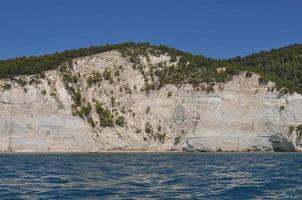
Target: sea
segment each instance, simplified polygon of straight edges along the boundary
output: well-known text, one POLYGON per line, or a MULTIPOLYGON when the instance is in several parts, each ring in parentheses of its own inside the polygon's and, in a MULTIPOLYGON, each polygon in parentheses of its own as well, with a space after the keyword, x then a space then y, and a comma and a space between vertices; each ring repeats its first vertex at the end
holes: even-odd
POLYGON ((63 153, 57 154, 0 154, 0 199, 104 199, 233 199, 302 199, 302 153, 178 153, 171 153, 113 153, 67 154, 63 153))

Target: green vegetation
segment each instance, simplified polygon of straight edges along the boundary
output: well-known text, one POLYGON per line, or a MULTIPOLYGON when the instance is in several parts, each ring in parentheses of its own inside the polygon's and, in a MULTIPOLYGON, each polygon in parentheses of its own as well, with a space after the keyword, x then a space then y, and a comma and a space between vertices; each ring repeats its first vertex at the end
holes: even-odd
POLYGON ((207 85, 207 87, 205 89, 207 93, 209 93, 214 92, 214 88, 213 85, 207 85))
POLYGON ((297 131, 302 132, 302 124, 298 125, 296 129, 297 131))
POLYGON ((288 132, 291 136, 292 134, 295 130, 299 141, 300 139, 301 141, 302 135, 302 124, 301 124, 297 126, 296 127, 292 125, 291 124, 288 128, 288 132))
POLYGON ((80 110, 77 112, 78 116, 80 116, 82 119, 85 115, 87 118, 90 114, 91 110, 91 104, 90 106, 89 102, 87 106, 82 106, 80 110))
MULTIPOLYGON (((209 85, 227 81, 231 79, 233 75, 240 73, 242 71, 250 71, 246 75, 247 79, 251 77, 253 72, 257 73, 261 75, 259 82, 266 85, 269 80, 276 82, 276 89, 279 90, 284 87, 288 88, 288 92, 296 91, 302 94, 302 44, 291 45, 286 47, 269 51, 264 51, 244 57, 237 57, 229 59, 212 59, 199 55, 195 55, 162 45, 157 46, 146 43, 134 43, 130 42, 116 45, 96 46, 74 50, 67 50, 63 52, 40 56, 22 57, 0 61, 0 78, 11 78, 19 75, 43 73, 44 71, 54 69, 66 63, 71 64, 71 59, 103 52, 111 50, 118 50, 133 63, 133 68, 140 71, 145 79, 146 87, 146 91, 152 90, 160 88, 166 84, 174 84, 178 85, 186 83, 190 83, 197 87, 205 83, 209 85), (139 56, 144 56, 149 60, 149 55, 158 56, 166 53, 171 57, 170 62, 178 62, 174 65, 168 66, 163 62, 151 67, 150 71, 146 71, 140 62, 139 56), (218 72, 217 68, 225 67, 225 71, 218 72), (159 80, 155 82, 154 76, 159 80)), ((104 70, 103 79, 113 82, 113 73, 109 70, 104 70)), ((64 79, 68 82, 77 82, 76 77, 65 74, 64 79)), ((97 79, 92 77, 87 80, 90 84, 95 83, 97 79)), ((119 72, 114 71, 114 76, 120 76, 119 72)), ((211 87, 206 92, 212 92, 211 87)))
MULTIPOLYGON (((138 44, 130 49, 132 51, 127 51, 125 55, 129 57, 134 64, 134 68, 139 70, 144 75, 146 84, 146 90, 158 89, 167 84, 174 84, 179 85, 185 83, 190 83, 197 87, 205 83, 210 85, 231 80, 232 76, 244 71, 249 71, 245 74, 247 78, 252 78, 252 71, 261 75, 261 77, 258 82, 266 86, 269 80, 276 82, 276 89, 280 91, 283 87, 287 88, 289 93, 296 91, 302 94, 302 45, 293 45, 278 49, 274 49, 270 51, 264 51, 244 57, 238 57, 222 60, 206 58, 206 57, 183 52, 162 45, 158 46, 149 45, 146 43, 138 44), (178 65, 166 66, 163 62, 154 67, 150 73, 151 79, 155 74, 159 79, 159 83, 150 82, 143 71, 137 55, 143 55, 147 56, 146 52, 155 56, 161 53, 166 53, 170 56, 172 61, 175 61, 177 57, 179 58, 178 65), (227 70, 218 72, 217 68, 223 67, 227 70)), ((206 87, 206 92, 211 92, 213 91, 212 87, 206 87)))
POLYGON ((248 71, 245 76, 247 78, 251 78, 253 74, 249 71, 248 71))
MULTIPOLYGON (((41 82, 41 80, 39 80, 39 75, 38 75, 31 77, 31 78, 29 82, 30 85, 35 84, 40 84, 41 82)), ((45 79, 45 76, 44 77, 45 79)))
POLYGON ((100 126, 105 127, 113 127, 114 125, 113 121, 113 117, 110 111, 107 107, 104 107, 104 105, 102 103, 96 102, 95 107, 96 111, 99 116, 99 120, 100 126))
POLYGON ((122 116, 120 116, 116 119, 115 124, 122 127, 126 126, 125 125, 125 118, 122 116))
POLYGON ((288 133, 291 134, 292 134, 295 128, 293 125, 290 125, 288 128, 288 133))
POLYGON ((113 78, 111 70, 108 68, 106 68, 103 73, 103 75, 104 79, 110 81, 111 84, 113 82, 113 78))
POLYGON ((174 145, 178 145, 180 141, 181 137, 179 136, 177 136, 174 141, 174 145))
POLYGON ((148 134, 153 133, 153 129, 150 123, 148 121, 145 125, 145 132, 148 133, 148 134))
POLYGON ((135 45, 135 43, 128 42, 130 43, 116 44, 118 45, 94 46, 88 48, 84 48, 68 50, 60 53, 57 52, 53 54, 44 55, 40 56, 20 57, 12 59, 8 59, 0 61, 0 78, 8 78, 20 75, 30 74, 34 74, 42 72, 53 69, 55 69, 60 66, 65 62, 67 62, 75 58, 81 57, 103 52, 117 49, 122 51, 128 47, 135 45))
POLYGON ((267 85, 269 81, 269 79, 267 77, 261 76, 260 77, 258 80, 259 84, 262 85, 267 85))
POLYGON ((239 57, 228 60, 230 63, 234 63, 234 67, 235 66, 244 70, 255 72, 260 74, 263 80, 271 80, 277 83, 277 88, 278 90, 284 87, 288 88, 290 92, 295 91, 302 93, 302 44, 295 44, 282 48, 278 49, 274 49, 270 51, 264 51, 257 53, 241 58, 239 57))
POLYGON ((96 124, 95 123, 91 117, 90 116, 87 120, 90 125, 94 128, 95 128, 96 124))
POLYGON ((298 140, 301 140, 302 136, 302 124, 301 124, 297 126, 296 131, 297 129, 297 134, 298 140))
POLYGON ((2 87, 4 92, 4 90, 10 90, 11 88, 11 84, 7 83, 5 83, 2 87))
POLYGON ((93 72, 93 75, 88 77, 87 79, 87 83, 88 87, 91 87, 92 85, 97 83, 98 82, 102 81, 102 77, 100 73, 98 72, 93 72))
POLYGON ((162 143, 164 143, 166 138, 166 133, 162 133, 164 134, 158 134, 157 136, 158 140, 162 143))
POLYGON ((17 79, 11 79, 17 82, 20 86, 24 87, 27 83, 27 81, 25 79, 21 78, 17 79))
POLYGON ((73 113, 75 115, 77 115, 81 117, 82 118, 84 118, 84 116, 88 117, 90 113, 91 109, 91 105, 88 105, 86 108, 83 104, 82 106, 82 101, 84 101, 86 99, 82 97, 80 88, 78 84, 77 76, 72 74, 71 69, 71 63, 68 63, 68 65, 64 65, 59 68, 60 73, 61 71, 63 81, 66 89, 67 89, 72 98, 74 102, 72 105, 73 113), (88 112, 89 110, 89 114, 88 112))
POLYGON ((115 107, 115 97, 112 96, 110 99, 111 99, 111 106, 114 107, 115 107))

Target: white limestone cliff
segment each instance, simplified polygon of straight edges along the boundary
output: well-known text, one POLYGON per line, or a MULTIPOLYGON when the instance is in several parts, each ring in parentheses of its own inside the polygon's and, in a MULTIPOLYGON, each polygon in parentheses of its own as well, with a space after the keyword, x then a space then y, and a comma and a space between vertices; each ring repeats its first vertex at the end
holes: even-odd
MULTIPOLYGON (((116 50, 86 57, 74 59, 70 65, 69 73, 77 78, 76 83, 66 83, 60 70, 47 71, 44 78, 35 75, 18 77, 28 83, 23 85, 14 80, 1 79, 0 84, 3 88, 0 92, 0 152, 85 152, 131 150, 160 151, 182 150, 191 151, 302 151, 301 133, 299 127, 302 122, 302 96, 296 93, 283 95, 272 89, 275 84, 271 82, 266 85, 260 85, 258 80, 259 76, 255 74, 248 78, 244 72, 225 83, 215 84, 213 92, 198 90, 191 85, 185 84, 181 86, 167 85, 158 90, 144 91, 145 83, 144 78, 140 72, 133 68, 133 64, 116 50), (100 102, 112 112, 113 117, 122 116, 125 120, 125 126, 103 127, 99 125, 99 116, 95 107, 95 102, 100 102), (83 99, 83 105, 92 105, 89 115, 95 126, 88 122, 88 116, 80 117, 74 113, 72 106, 74 101, 69 90, 69 86, 77 89, 83 99), (114 80, 99 80, 91 85, 86 80, 98 73, 103 74, 105 70, 110 70, 114 80), (9 84, 11 89, 4 88, 9 84)), ((150 60, 142 59, 147 70, 148 65, 163 62, 169 63, 170 58, 164 54, 158 57, 150 56, 150 60)))

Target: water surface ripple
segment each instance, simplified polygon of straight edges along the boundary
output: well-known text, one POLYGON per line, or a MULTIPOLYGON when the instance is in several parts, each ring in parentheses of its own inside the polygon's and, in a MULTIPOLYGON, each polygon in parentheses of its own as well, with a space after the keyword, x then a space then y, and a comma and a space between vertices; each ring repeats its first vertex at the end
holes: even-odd
POLYGON ((296 153, 101 153, 99 154, 0 154, 0 199, 302 199, 302 153, 296 153))

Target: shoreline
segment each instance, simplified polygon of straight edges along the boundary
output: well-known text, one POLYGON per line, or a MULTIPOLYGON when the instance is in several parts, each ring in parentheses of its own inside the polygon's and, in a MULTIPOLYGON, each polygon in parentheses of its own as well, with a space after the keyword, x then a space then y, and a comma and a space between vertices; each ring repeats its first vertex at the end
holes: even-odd
POLYGON ((155 153, 162 154, 169 154, 169 153, 173 154, 180 153, 184 154, 188 153, 193 154, 232 154, 236 153, 253 154, 257 153, 258 154, 268 153, 272 154, 277 153, 302 153, 302 152, 296 151, 153 151, 145 150, 147 151, 141 150, 127 150, 123 151, 98 151, 94 152, 74 151, 59 151, 39 152, 31 151, 25 152, 18 151, 20 152, 0 152, 0 156, 3 155, 24 155, 28 154, 32 155, 39 154, 88 154, 86 155, 93 154, 119 154, 136 153, 140 153, 157 154, 155 153))

